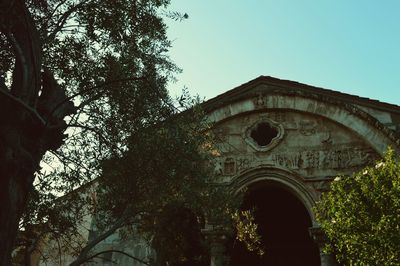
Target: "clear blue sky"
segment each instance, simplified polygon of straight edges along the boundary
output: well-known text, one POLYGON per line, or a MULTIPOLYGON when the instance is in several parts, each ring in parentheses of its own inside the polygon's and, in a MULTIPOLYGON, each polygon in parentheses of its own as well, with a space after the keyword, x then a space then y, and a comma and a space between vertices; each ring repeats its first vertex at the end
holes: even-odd
POLYGON ((209 99, 261 75, 266 75, 339 91, 400 105, 400 0, 274 0, 171 0, 170 9, 187 13, 190 18, 182 22, 169 21, 168 35, 173 41, 173 47, 170 52, 171 57, 184 71, 177 76, 178 82, 169 87, 175 95, 184 85, 189 87, 191 93, 200 95, 209 99))

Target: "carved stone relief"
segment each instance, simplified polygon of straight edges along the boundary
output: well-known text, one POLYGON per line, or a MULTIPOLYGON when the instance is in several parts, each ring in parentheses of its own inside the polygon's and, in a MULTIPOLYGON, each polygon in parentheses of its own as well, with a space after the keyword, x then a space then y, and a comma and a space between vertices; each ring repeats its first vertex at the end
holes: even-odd
MULTIPOLYGON (((285 168, 296 173, 306 180, 312 180, 340 174, 350 174, 359 168, 370 163, 379 157, 377 153, 366 145, 360 138, 346 128, 317 116, 304 113, 272 109, 261 113, 248 114, 231 119, 218 125, 214 131, 221 142, 218 144, 221 152, 220 165, 216 166, 216 173, 226 177, 239 174, 246 170, 267 165, 271 167, 285 168), (251 132, 261 123, 265 123, 277 129, 277 137, 265 146, 257 144, 251 137, 251 132)), ((323 111, 323 105, 309 107, 323 111)))
POLYGON ((223 171, 222 162, 221 158, 215 158, 214 161, 214 174, 215 176, 219 176, 223 174, 223 171))
POLYGON ((223 170, 224 171, 224 175, 235 175, 236 173, 236 164, 235 159, 229 157, 225 160, 223 170))
POLYGON ((321 143, 322 143, 324 147, 330 147, 333 143, 333 141, 331 137, 331 131, 329 130, 327 130, 322 132, 322 136, 321 143))
POLYGON ((302 120, 298 122, 299 126, 298 127, 301 134, 305 136, 310 136, 315 134, 316 132, 317 123, 316 121, 308 120, 302 120))
POLYGON ((289 169, 343 169, 356 167, 365 165, 370 163, 376 159, 376 154, 372 149, 366 148, 361 148, 351 147, 353 148, 348 148, 325 150, 310 150, 294 152, 277 153, 273 155, 273 161, 275 165, 288 168, 289 169))
POLYGON ((261 93, 259 93, 256 98, 253 99, 253 102, 256 109, 264 108, 267 107, 267 97, 261 93))

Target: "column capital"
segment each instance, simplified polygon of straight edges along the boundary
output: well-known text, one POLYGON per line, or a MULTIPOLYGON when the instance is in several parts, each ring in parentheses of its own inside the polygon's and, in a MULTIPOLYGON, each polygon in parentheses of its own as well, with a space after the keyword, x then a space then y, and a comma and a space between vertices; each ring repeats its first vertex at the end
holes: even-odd
POLYGON ((309 233, 311 237, 317 245, 321 248, 323 248, 327 242, 327 238, 325 234, 320 226, 314 226, 309 228, 309 233))
POLYGON ((321 266, 335 266, 336 264, 335 259, 333 255, 329 253, 325 253, 323 249, 328 242, 327 236, 326 235, 323 231, 321 227, 317 225, 309 228, 309 233, 311 237, 318 246, 320 251, 320 254, 321 266))
POLYGON ((226 266, 229 260, 226 254, 226 245, 230 235, 232 234, 231 230, 224 228, 221 226, 209 225, 208 223, 202 231, 206 239, 210 246, 211 266, 226 266))

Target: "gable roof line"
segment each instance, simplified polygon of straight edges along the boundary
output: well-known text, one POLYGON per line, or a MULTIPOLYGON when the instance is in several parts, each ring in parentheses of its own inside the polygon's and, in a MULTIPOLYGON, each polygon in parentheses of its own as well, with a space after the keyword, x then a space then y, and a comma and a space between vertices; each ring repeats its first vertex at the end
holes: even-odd
POLYGON ((204 102, 203 105, 206 110, 213 110, 226 103, 231 102, 231 98, 243 94, 257 85, 262 83, 273 85, 278 87, 294 89, 298 88, 308 92, 336 98, 352 104, 358 104, 362 106, 369 107, 383 111, 400 113, 400 106, 364 97, 349 94, 333 90, 305 84, 295 81, 279 79, 271 76, 259 76, 259 77, 238 86, 204 102))

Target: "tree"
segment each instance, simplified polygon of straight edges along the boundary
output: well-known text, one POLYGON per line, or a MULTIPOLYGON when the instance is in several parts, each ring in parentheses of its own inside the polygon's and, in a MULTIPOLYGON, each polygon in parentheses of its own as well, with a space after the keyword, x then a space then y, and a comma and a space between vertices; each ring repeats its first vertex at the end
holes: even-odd
POLYGON ((157 215, 156 222, 156 227, 152 244, 156 252, 156 265, 162 266, 169 265, 183 266, 186 265, 199 266, 203 265, 206 266, 210 264, 210 259, 207 245, 201 231, 204 227, 204 219, 199 219, 192 210, 188 209, 184 204, 177 202, 173 202, 163 208, 162 212, 157 215))
POLYGON ((38 208, 42 210, 51 205, 56 195, 64 194, 97 177, 100 172, 99 162, 104 159, 120 155, 127 149, 129 135, 141 128, 155 124, 166 116, 162 113, 172 110, 158 107, 172 104, 165 86, 178 70, 166 54, 170 45, 166 35, 166 27, 162 17, 168 16, 179 19, 179 14, 161 10, 170 2, 151 0, 144 1, 56 0, 21 1, 1 0, 0 5, 0 73, 1 128, 0 133, 1 178, 0 235, 0 265, 9 265, 10 257, 18 227, 18 222, 28 202, 30 193, 42 199, 31 205, 36 209, 26 209, 27 214, 20 225, 27 230, 29 223, 39 224, 48 222, 49 216, 39 214, 38 208), (48 163, 57 171, 40 170, 39 163, 44 156, 43 164, 48 163), (64 139, 64 130, 69 127, 68 139, 64 139), (78 107, 73 108, 72 101, 78 107))
POLYGON ((5 64, 0 72, 5 73, 13 66, 11 86, 7 86, 4 81, 5 77, 1 74, 0 85, 1 105, 0 116, 1 125, 0 136, 1 141, 0 148, 0 173, 1 177, 0 186, 0 236, 2 240, 0 244, 0 265, 9 265, 10 257, 18 227, 18 222, 27 201, 29 192, 34 181, 34 172, 38 170, 40 160, 47 150, 55 150, 62 144, 66 125, 63 118, 74 112, 71 102, 67 100, 63 90, 56 83, 51 72, 44 70, 42 74, 42 51, 39 34, 31 16, 23 1, 5 1, 0 1, 0 26, 2 47, 11 48, 2 50, 2 60, 5 64), (14 53, 13 59, 8 61, 12 49, 14 53), (56 104, 60 105, 57 111, 53 110, 56 104))
POLYGON ((206 254, 201 252, 199 247, 206 248, 201 246, 200 227, 196 220, 201 219, 210 221, 210 216, 214 216, 213 211, 223 209, 226 215, 235 203, 229 190, 224 187, 217 187, 213 182, 213 169, 211 162, 214 152, 212 140, 207 132, 209 126, 197 105, 186 111, 172 116, 162 122, 151 127, 145 127, 137 131, 129 137, 128 149, 120 156, 110 158, 103 162, 102 174, 99 179, 97 217, 98 236, 89 242, 72 265, 79 265, 96 255, 95 247, 98 243, 117 231, 126 237, 139 232, 143 235, 154 236, 153 245, 158 252, 158 265, 164 265, 181 263, 187 265, 204 262, 206 254), (199 238, 189 241, 183 231, 171 237, 168 230, 160 230, 160 226, 168 220, 171 210, 175 213, 182 214, 185 219, 177 221, 181 230, 186 225, 186 231, 199 238))
MULTIPOLYGON (((177 116, 181 111, 192 108, 192 104, 186 105, 187 95, 182 95, 176 103, 168 94, 166 86, 179 70, 168 58, 167 52, 171 44, 166 35, 165 17, 180 20, 188 16, 166 10, 170 0, 118 0, 112 1, 90 0, 38 0, 24 1, 0 0, 0 31, 1 113, 0 148, 2 181, 1 179, 0 239, 0 265, 9 265, 17 228, 34 238, 43 237, 43 232, 31 229, 43 225, 47 237, 74 237, 76 226, 84 215, 71 216, 60 211, 57 201, 60 195, 67 195, 76 188, 98 179, 101 185, 98 192, 104 200, 110 195, 117 195, 113 201, 100 201, 98 206, 104 216, 103 237, 120 228, 136 224, 151 232, 152 214, 156 216, 170 202, 178 200, 184 205, 193 204, 190 208, 196 215, 207 217, 219 216, 223 220, 230 208, 223 189, 211 185, 206 174, 210 167, 200 167, 200 162, 212 148, 202 135, 205 124, 193 122, 200 117, 189 111, 177 116), (119 196, 136 192, 137 199, 134 206, 119 196), (148 218, 138 222, 134 211, 139 209, 141 217, 148 218), (157 192, 156 201, 148 191, 157 192), (159 170, 159 175, 154 174, 155 167, 159 170), (124 170, 129 176, 121 175, 124 170), (209 214, 212 209, 217 215, 209 214), (158 156, 151 159, 151 153, 158 156), (214 203, 215 207, 206 208, 214 203)), ((75 264, 87 260, 97 239, 76 251, 81 254, 75 264)), ((29 254, 39 239, 25 239, 20 244, 29 254)), ((64 207, 75 213, 86 199, 77 198, 74 204, 64 207)))
POLYGON ((342 176, 336 178, 332 183, 330 191, 324 194, 321 201, 317 204, 318 220, 329 241, 326 249, 335 254, 338 262, 347 265, 400 265, 400 252, 398 248, 400 243, 400 163, 393 150, 389 149, 382 160, 378 161, 375 166, 367 167, 350 177, 342 176))

